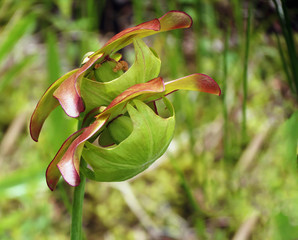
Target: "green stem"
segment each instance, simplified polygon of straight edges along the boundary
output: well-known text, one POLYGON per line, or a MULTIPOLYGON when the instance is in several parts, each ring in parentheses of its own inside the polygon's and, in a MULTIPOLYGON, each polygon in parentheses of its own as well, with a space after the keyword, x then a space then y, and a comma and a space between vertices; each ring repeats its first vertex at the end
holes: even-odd
POLYGON ((249 3, 248 10, 248 15, 246 31, 246 35, 245 54, 244 63, 243 82, 243 96, 242 115, 242 141, 245 145, 247 140, 246 122, 246 118, 247 98, 247 85, 248 65, 249 50, 250 44, 250 35, 252 8, 252 3, 249 3))
MULTIPOLYGON (((79 186, 75 187, 74 191, 74 195, 72 209, 72 215, 71 234, 71 240, 81 240, 82 238, 82 218, 83 206, 84 194, 86 178, 82 173, 80 176, 81 181, 79 186)), ((81 157, 81 161, 80 165, 85 168, 87 164, 81 157)))
POLYGON ((229 25, 225 35, 224 51, 223 58, 223 82, 222 86, 223 98, 223 107, 224 127, 224 138, 223 136, 224 142, 224 159, 227 160, 228 158, 229 145, 228 116, 227 97, 227 84, 228 64, 228 58, 227 60, 228 54, 229 42, 230 30, 229 25))
POLYGON ((290 22, 287 11, 286 5, 284 0, 281 0, 281 6, 277 1, 277 0, 272 1, 274 2, 279 19, 282 29, 283 34, 285 39, 288 52, 288 56, 290 61, 291 76, 291 80, 293 83, 295 87, 295 92, 297 96, 298 93, 298 79, 297 60, 296 49, 293 35, 290 22))
POLYGON ((289 85, 292 92, 292 93, 296 93, 295 92, 292 81, 290 75, 287 64, 286 59, 284 55, 280 40, 279 35, 278 37, 278 33, 276 33, 276 37, 278 45, 278 48, 282 62, 283 68, 287 78, 288 82, 289 85))

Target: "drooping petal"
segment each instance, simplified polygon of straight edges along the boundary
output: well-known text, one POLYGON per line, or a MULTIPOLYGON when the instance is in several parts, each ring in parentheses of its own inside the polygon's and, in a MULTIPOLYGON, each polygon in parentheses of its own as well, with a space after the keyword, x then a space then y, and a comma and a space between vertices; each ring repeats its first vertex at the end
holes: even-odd
POLYGON ((107 147, 96 146, 88 142, 86 144, 82 154, 83 157, 93 169, 83 168, 82 171, 87 177, 97 181, 122 181, 130 178, 145 170, 147 168, 165 152, 173 136, 175 127, 175 120, 173 107, 167 99, 164 99, 166 107, 168 108, 171 114, 168 118, 163 118, 159 116, 148 106, 144 103, 138 100, 133 100, 133 105, 128 104, 127 109, 133 123, 133 131, 129 136, 118 145, 107 147))
POLYGON ((119 77, 109 82, 99 82, 95 81, 85 78, 82 79, 81 85, 81 89, 82 97, 84 101, 86 109, 86 112, 88 112, 96 107, 101 106, 106 106, 117 96, 126 89, 136 84, 146 82, 152 79, 157 77, 159 73, 161 64, 160 60, 152 50, 145 44, 143 40, 139 39, 134 39, 135 57, 135 61, 133 65, 123 74, 119 77))
POLYGON ((72 142, 64 153, 62 159, 56 164, 63 177, 66 182, 72 186, 77 186, 80 182, 79 169, 81 153, 83 147, 86 141, 102 128, 109 118, 108 114, 100 117, 95 120, 92 124, 85 128, 81 130, 82 133, 74 140, 72 142))
POLYGON ((107 54, 118 51, 120 49, 132 43, 134 38, 143 38, 161 32, 166 31, 183 28, 189 28, 192 24, 192 20, 190 16, 184 12, 180 11, 170 11, 161 17, 138 25, 134 27, 126 29, 117 34, 113 37, 106 43, 102 49, 98 50, 95 54, 103 52, 107 54))
POLYGON ((214 94, 219 96, 221 93, 220 87, 218 85, 212 78, 204 74, 201 74, 197 73, 168 82, 165 83, 165 95, 166 95, 172 92, 180 89, 183 90, 187 90, 204 92, 214 94))
POLYGON ((93 56, 86 63, 74 73, 57 88, 54 93, 53 96, 58 99, 59 102, 62 107, 67 115, 74 118, 79 116, 80 113, 84 111, 84 106, 83 102, 81 98, 80 89, 80 79, 84 78, 84 73, 98 60, 104 55, 102 54, 98 54, 93 56))
POLYGON ((78 71, 78 68, 67 73, 53 83, 46 91, 38 103, 31 117, 30 124, 30 133, 33 140, 37 142, 40 132, 45 120, 51 112, 52 111, 59 105, 59 103, 56 98, 53 97, 53 94, 56 89, 67 79, 78 71))
POLYGON ((103 52, 107 54, 111 53, 116 52, 120 49, 132 43, 133 39, 136 38, 141 38, 154 34, 159 31, 161 27, 158 19, 153 19, 153 20, 146 22, 140 24, 134 27, 128 28, 120 32, 114 36, 104 45, 102 49, 99 50, 94 54, 103 52))
POLYGON ((83 129, 80 129, 82 130, 76 132, 69 137, 63 144, 59 150, 54 158, 49 165, 46 171, 46 179, 48 187, 53 191, 55 189, 58 182, 61 176, 61 174, 57 166, 57 165, 62 158, 66 151, 70 145, 83 131, 83 129))
POLYGON ((160 24, 161 26, 160 31, 167 31, 177 29, 186 28, 190 28, 192 25, 192 19, 187 13, 180 11, 171 11, 159 18, 160 24))

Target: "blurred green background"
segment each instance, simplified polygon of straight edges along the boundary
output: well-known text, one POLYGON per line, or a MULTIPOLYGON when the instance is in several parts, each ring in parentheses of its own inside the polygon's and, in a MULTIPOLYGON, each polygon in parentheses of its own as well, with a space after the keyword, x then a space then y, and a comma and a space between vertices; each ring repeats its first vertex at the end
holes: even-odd
MULTIPOLYGON (((76 120, 67 118, 60 108, 55 110, 45 124, 38 143, 33 142, 28 133, 28 123, 35 106, 47 87, 61 75, 78 66, 84 54, 98 49, 112 36, 123 29, 160 16, 172 9, 186 11, 193 19, 194 23, 191 29, 173 31, 146 38, 146 42, 157 51, 162 60, 161 75, 167 80, 174 79, 196 72, 204 73, 214 78, 223 90, 220 97, 203 93, 181 91, 170 96, 176 109, 177 123, 175 137, 166 154, 149 169, 132 180, 122 183, 100 183, 87 181, 83 218, 84 235, 86 239, 191 239, 242 240, 249 239, 298 240, 298 201, 297 160, 298 114, 297 110, 298 70, 296 46, 298 37, 297 12, 294 0, 283 1, 283 7, 280 1, 194 0, 109 0, 25 0, 0 0, 0 207, 0 239, 70 239, 70 207, 73 189, 62 180, 54 192, 49 191, 45 181, 45 170, 63 142, 76 129, 76 120)), ((123 50, 124 57, 131 63, 134 53, 131 46, 123 50)))

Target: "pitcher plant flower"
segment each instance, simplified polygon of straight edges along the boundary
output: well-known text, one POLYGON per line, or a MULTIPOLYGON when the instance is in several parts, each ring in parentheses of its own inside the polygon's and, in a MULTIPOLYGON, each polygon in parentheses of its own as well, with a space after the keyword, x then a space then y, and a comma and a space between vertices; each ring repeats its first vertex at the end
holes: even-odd
POLYGON ((219 95, 221 91, 217 83, 209 76, 197 73, 171 81, 166 82, 159 75, 161 62, 157 54, 145 44, 142 38, 160 32, 181 28, 189 28, 192 24, 192 19, 185 12, 171 11, 161 17, 125 30, 115 35, 99 50, 86 56, 83 60, 81 67, 71 71, 60 78, 47 90, 39 102, 31 118, 30 131, 33 140, 37 141, 40 131, 45 120, 51 111, 60 104, 68 116, 81 120, 81 128, 70 136, 63 144, 54 158, 49 165, 46 172, 47 183, 50 189, 54 190, 61 176, 69 185, 76 186, 80 185, 80 174, 84 174, 87 178, 97 181, 121 181, 126 180, 145 170, 165 152, 173 137, 175 126, 175 113, 172 104, 165 96, 178 90, 186 90, 199 91, 219 95), (130 68, 117 51, 133 42, 135 53, 135 59, 133 64, 130 68), (82 158, 88 163, 87 167, 79 165, 82 158))
POLYGON ((32 116, 31 120, 30 133, 34 141, 38 141, 40 131, 45 120, 52 110, 56 108, 60 104, 68 116, 75 118, 79 116, 79 114, 85 110, 84 102, 83 101, 80 87, 82 79, 99 64, 106 61, 107 58, 113 58, 113 55, 119 50, 132 43, 134 39, 143 38, 158 33, 181 28, 189 28, 192 24, 192 20, 190 16, 183 12, 177 11, 170 11, 161 17, 124 30, 114 36, 100 49, 89 56, 87 61, 83 65, 82 67, 73 70, 67 73, 51 85, 41 98, 32 116))

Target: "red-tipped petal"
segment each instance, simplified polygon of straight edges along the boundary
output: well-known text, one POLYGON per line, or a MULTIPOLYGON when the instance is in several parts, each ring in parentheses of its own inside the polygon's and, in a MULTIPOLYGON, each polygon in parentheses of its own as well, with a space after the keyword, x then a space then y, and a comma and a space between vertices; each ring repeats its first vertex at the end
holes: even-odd
POLYGON ((177 90, 181 89, 184 90, 188 90, 204 92, 214 94, 219 96, 221 93, 220 87, 218 85, 212 78, 206 75, 196 73, 198 74, 193 74, 188 76, 165 83, 165 95, 177 90))
POLYGON ((75 69, 67 73, 60 78, 51 85, 46 91, 39 101, 31 117, 30 124, 30 133, 33 140, 37 142, 38 140, 39 135, 45 120, 51 112, 53 110, 59 105, 59 103, 56 98, 53 97, 53 94, 56 89, 70 76, 74 74, 79 69, 75 69))
POLYGON ((53 191, 55 189, 58 182, 61 176, 61 174, 57 166, 57 165, 63 156, 70 145, 83 131, 82 128, 81 130, 76 132, 69 137, 63 144, 57 153, 54 158, 49 165, 46 171, 46 179, 48 187, 53 191))
POLYGON ((77 137, 69 146, 67 150, 64 154, 62 158, 58 163, 57 166, 63 177, 66 182, 72 186, 76 186, 80 184, 79 168, 81 153, 85 141, 86 141, 102 128, 109 118, 108 114, 105 115, 96 119, 97 120, 87 127, 83 129, 81 130, 83 130, 82 134, 77 137))
POLYGON ((55 91, 53 95, 57 99, 67 115, 74 118, 78 117, 80 113, 84 111, 84 105, 80 95, 79 80, 83 77, 85 72, 97 61, 104 55, 102 54, 97 54, 89 59, 82 67, 78 69, 78 71, 73 74, 58 87, 55 91))
POLYGON ((166 31, 183 28, 190 28, 192 25, 192 19, 189 15, 184 12, 178 11, 171 11, 159 18, 159 19, 161 27, 160 31, 166 31))
POLYGON ((102 51, 107 52, 106 49, 110 49, 110 51, 112 51, 120 45, 128 45, 133 42, 131 41, 133 40, 132 36, 136 37, 140 37, 138 35, 145 37, 147 33, 148 34, 154 34, 155 31, 159 31, 160 29, 160 23, 158 19, 153 19, 153 20, 146 22, 140 24, 134 27, 128 28, 120 32, 114 36, 104 45, 103 49, 100 50, 101 53, 102 51))
POLYGON ((103 48, 95 52, 92 56, 97 55, 95 54, 103 53, 107 55, 113 52, 115 52, 124 47, 132 43, 133 38, 142 38, 165 31, 182 28, 189 28, 192 24, 192 20, 190 16, 184 12, 178 11, 170 11, 158 19, 154 19, 152 20, 124 30, 117 34, 113 37, 105 44, 103 48))
POLYGON ((126 102, 138 96, 145 94, 155 94, 164 92, 165 88, 163 79, 160 77, 158 77, 147 82, 134 85, 131 87, 127 89, 115 98, 104 111, 100 114, 98 116, 104 115, 111 112, 114 108, 115 107, 122 103, 126 102))

